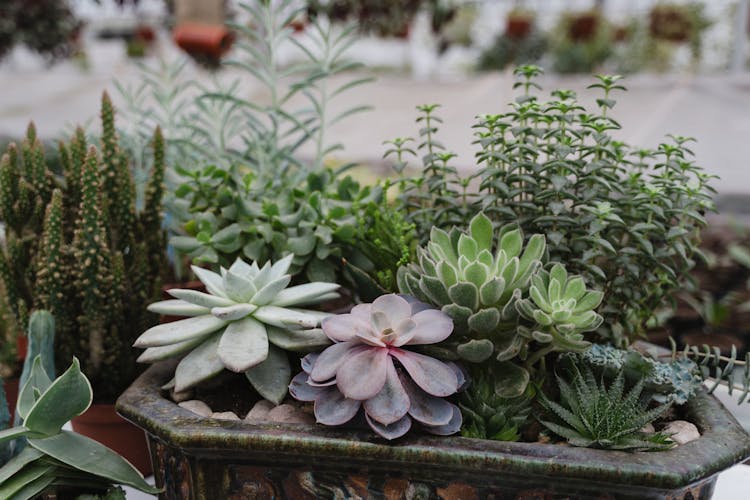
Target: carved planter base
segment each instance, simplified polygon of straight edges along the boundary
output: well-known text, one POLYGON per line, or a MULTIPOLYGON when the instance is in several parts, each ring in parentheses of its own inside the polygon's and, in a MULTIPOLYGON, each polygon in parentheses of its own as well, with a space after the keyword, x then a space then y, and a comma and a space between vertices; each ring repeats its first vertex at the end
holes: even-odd
POLYGON ((715 398, 701 393, 688 405, 688 418, 702 430, 702 438, 667 452, 627 453, 530 443, 509 443, 462 438, 412 437, 388 444, 367 432, 341 431, 306 425, 276 424, 258 425, 201 418, 166 399, 158 389, 169 377, 169 366, 155 365, 143 374, 121 397, 117 405, 119 413, 148 432, 157 485, 165 487, 164 499, 319 498, 448 499, 636 499, 664 498, 697 500, 711 498, 718 472, 750 456, 750 438, 715 398))

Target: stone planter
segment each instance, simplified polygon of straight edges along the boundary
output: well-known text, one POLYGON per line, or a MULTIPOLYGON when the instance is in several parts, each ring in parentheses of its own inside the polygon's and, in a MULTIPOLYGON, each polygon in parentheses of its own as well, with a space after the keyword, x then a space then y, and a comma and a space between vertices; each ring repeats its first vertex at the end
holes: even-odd
POLYGON ((169 364, 153 365, 118 400, 117 411, 147 432, 157 485, 166 487, 163 499, 258 498, 384 498, 389 499, 434 498, 466 500, 484 498, 646 498, 694 499, 710 498, 718 473, 750 456, 750 437, 716 399, 702 392, 689 404, 686 415, 702 430, 702 438, 666 452, 632 453, 585 449, 551 444, 511 443, 461 438, 412 437, 389 444, 369 433, 328 429, 316 426, 283 424, 258 425, 201 418, 164 397, 159 388, 171 374, 169 364))

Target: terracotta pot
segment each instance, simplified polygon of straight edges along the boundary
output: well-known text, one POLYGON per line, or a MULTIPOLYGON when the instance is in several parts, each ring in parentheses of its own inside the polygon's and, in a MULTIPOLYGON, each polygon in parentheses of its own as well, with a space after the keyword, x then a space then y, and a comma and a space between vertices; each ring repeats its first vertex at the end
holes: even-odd
POLYGON ((16 337, 17 357, 18 361, 22 363, 25 359, 27 354, 28 346, 28 338, 24 335, 21 334, 16 337))
POLYGON ((526 37, 530 33, 532 24, 532 18, 525 16, 511 16, 507 17, 505 34, 510 38, 515 39, 521 39, 526 37))
POLYGON ((173 36, 175 42, 179 47, 192 56, 202 56, 217 60, 230 49, 234 40, 234 36, 224 25, 218 25, 194 23, 185 23, 178 26, 174 29, 173 36))
POLYGON ((599 16, 594 13, 578 14, 571 19, 569 27, 569 38, 574 41, 578 42, 583 41, 587 41, 593 38, 599 23, 599 16))
POLYGON ((690 37, 692 29, 692 23, 687 13, 682 8, 670 6, 655 6, 650 13, 650 22, 649 27, 651 35, 655 38, 675 42, 686 42, 690 37))
POLYGON ((152 475, 152 467, 146 437, 143 431, 118 415, 113 404, 93 404, 84 414, 72 419, 71 423, 74 431, 95 440, 117 452, 125 458, 139 470, 145 476, 152 475))
POLYGON ((14 413, 19 391, 19 378, 11 378, 13 379, 3 380, 3 387, 8 405, 11 418, 11 422, 14 417, 14 413))

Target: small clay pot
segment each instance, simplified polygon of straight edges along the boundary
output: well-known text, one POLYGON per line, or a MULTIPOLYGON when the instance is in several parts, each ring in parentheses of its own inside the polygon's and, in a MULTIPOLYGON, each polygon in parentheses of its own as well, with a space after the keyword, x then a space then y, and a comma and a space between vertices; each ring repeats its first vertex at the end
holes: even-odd
POLYGON ((22 363, 25 359, 28 351, 28 339, 24 334, 20 334, 16 336, 16 341, 17 357, 18 361, 22 363))
POLYGON ((510 15, 506 21, 506 28, 505 33, 507 37, 514 39, 524 39, 531 31, 533 19, 529 16, 517 15, 510 15))
POLYGON ((176 27, 173 32, 173 38, 175 42, 179 47, 192 56, 197 57, 203 57, 218 61, 231 47, 234 41, 234 35, 225 27, 221 25, 194 23, 185 23, 176 27))
POLYGON ((150 455, 145 434, 142 430, 121 417, 116 413, 114 404, 93 404, 85 413, 72 419, 71 424, 74 431, 90 438, 108 447, 121 455, 140 471, 145 476, 152 475, 152 468, 150 455))
POLYGON ((692 29, 692 23, 687 13, 684 9, 678 7, 661 5, 662 6, 656 6, 651 10, 649 28, 652 37, 663 40, 674 42, 686 42, 690 37, 692 29))
POLYGON ((568 32, 570 39, 577 42, 584 42, 590 40, 595 35, 600 19, 598 14, 594 13, 584 13, 573 16, 570 21, 568 32))

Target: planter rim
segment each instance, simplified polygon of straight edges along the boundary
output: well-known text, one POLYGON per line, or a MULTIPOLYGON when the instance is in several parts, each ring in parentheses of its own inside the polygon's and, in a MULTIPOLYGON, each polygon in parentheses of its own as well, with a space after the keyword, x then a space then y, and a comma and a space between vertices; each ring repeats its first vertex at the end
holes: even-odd
POLYGON ((551 475, 631 486, 665 488, 678 488, 700 481, 750 457, 750 437, 720 402, 703 389, 687 405, 687 417, 703 432, 699 439, 667 451, 633 453, 572 447, 556 444, 505 442, 457 437, 411 436, 389 443, 369 432, 335 429, 314 425, 290 424, 252 424, 241 421, 226 421, 201 417, 179 406, 161 394, 160 386, 170 378, 173 363, 163 362, 146 370, 117 401, 116 408, 121 415, 157 438, 196 455, 207 456, 214 450, 221 450, 224 455, 236 451, 237 458, 272 454, 292 457, 313 456, 317 459, 376 462, 386 467, 406 463, 445 468, 455 471, 545 476, 551 475))

